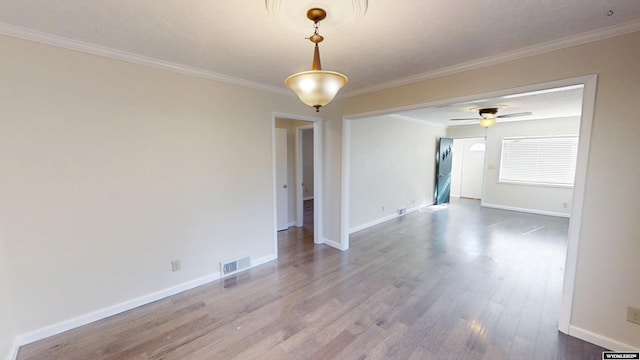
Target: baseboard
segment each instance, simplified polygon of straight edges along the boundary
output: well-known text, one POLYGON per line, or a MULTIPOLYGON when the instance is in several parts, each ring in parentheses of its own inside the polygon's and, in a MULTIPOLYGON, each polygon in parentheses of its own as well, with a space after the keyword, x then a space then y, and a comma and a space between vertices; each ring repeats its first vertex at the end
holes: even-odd
POLYGON ((13 339, 15 340, 13 341, 10 350, 9 348, 9 353, 7 359, 8 360, 16 360, 18 355, 18 353, 20 346, 17 341, 17 339, 13 339))
POLYGON ((327 245, 337 249, 341 251, 345 251, 346 249, 338 242, 324 238, 323 241, 324 239, 323 243, 327 245))
POLYGON ((570 325, 568 335, 594 344, 613 351, 640 351, 640 349, 632 346, 604 336, 586 330, 572 325, 570 325))
POLYGON ((297 221, 292 221, 288 223, 288 228, 294 227, 298 227, 298 225, 297 221))
POLYGON ((516 211, 535 214, 552 216, 569 218, 570 214, 533 209, 513 207, 494 204, 484 203, 486 202, 481 202, 481 206, 484 207, 499 209, 503 210, 516 211))
POLYGON ((382 223, 416 211, 425 206, 429 206, 432 204, 425 204, 411 208, 408 208, 405 214, 402 215, 394 214, 389 215, 372 221, 364 224, 353 227, 349 229, 349 234, 351 234, 365 229, 382 223))
POLYGON ((372 221, 367 223, 350 228, 349 233, 350 234, 360 231, 365 229, 382 223, 396 218, 399 216, 396 214, 392 214, 372 221))
MULTIPOLYGON (((259 266, 277 259, 277 255, 273 254, 274 255, 270 255, 254 260, 251 265, 250 268, 253 268, 259 266)), ((249 269, 246 269, 242 271, 245 271, 249 269)))
POLYGON ((312 196, 303 197, 303 201, 309 200, 313 200, 314 198, 313 194, 312 196))
MULTIPOLYGON (((108 307, 42 328, 16 337, 14 344, 15 350, 12 360, 17 356, 19 347, 75 328, 136 308, 197 287, 221 279, 221 274, 217 272, 212 274, 196 279, 165 289, 158 291, 108 307)), ((251 266, 244 271, 277 259, 276 255, 272 254, 252 261, 251 266)))

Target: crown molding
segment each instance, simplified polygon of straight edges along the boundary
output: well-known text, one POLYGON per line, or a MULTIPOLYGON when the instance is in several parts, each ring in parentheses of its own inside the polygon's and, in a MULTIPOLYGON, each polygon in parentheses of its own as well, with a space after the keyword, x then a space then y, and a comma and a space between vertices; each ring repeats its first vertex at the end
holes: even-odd
MULTIPOLYGON (((68 38, 21 27, 0 22, 0 34, 13 37, 77 51, 103 57, 155 68, 191 76, 254 89, 282 95, 295 96, 286 88, 267 85, 257 82, 148 57, 68 38)), ((640 31, 640 20, 637 20, 606 28, 592 31, 528 47, 505 53, 476 60, 444 68, 367 87, 352 91, 339 93, 336 99, 342 99, 445 76, 545 53, 639 31, 640 31)))
POLYGON ((520 59, 553 51, 580 45, 596 41, 640 31, 640 20, 636 20, 618 25, 592 31, 523 48, 513 51, 468 62, 443 68, 433 71, 399 79, 344 93, 342 94, 342 98, 346 98, 378 91, 454 74, 506 62, 520 59))
POLYGON ((21 27, 0 22, 0 34, 53 46, 64 48, 107 58, 118 60, 186 75, 259 90, 284 95, 293 95, 288 89, 271 86, 252 81, 183 65, 140 55, 98 45, 21 27))
POLYGON ((442 124, 435 122, 432 121, 419 119, 412 117, 400 114, 394 113, 390 113, 392 114, 382 115, 385 116, 395 118, 406 121, 411 122, 418 123, 424 125, 426 124, 440 128, 445 129, 447 128, 447 125, 442 124))

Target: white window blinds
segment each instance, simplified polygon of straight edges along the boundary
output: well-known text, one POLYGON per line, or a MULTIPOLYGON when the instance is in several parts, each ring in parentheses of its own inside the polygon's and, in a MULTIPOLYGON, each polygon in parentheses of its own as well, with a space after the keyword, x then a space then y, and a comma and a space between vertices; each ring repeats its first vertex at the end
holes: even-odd
POLYGON ((542 185, 573 186, 574 182, 578 145, 578 135, 569 135, 568 136, 509 138, 503 139, 502 146, 499 181, 504 182, 512 182, 542 185))

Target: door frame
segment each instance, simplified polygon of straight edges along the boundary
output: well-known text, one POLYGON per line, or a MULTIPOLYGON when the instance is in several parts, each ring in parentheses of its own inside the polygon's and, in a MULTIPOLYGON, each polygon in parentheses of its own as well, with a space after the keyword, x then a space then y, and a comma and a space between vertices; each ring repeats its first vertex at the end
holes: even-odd
POLYGON ((323 161, 323 119, 321 118, 299 115, 276 112, 272 112, 271 128, 272 130, 272 180, 273 224, 273 242, 275 258, 278 257, 277 215, 277 192, 275 160, 275 123, 277 118, 305 121, 313 122, 314 138, 314 215, 314 243, 319 244, 324 243, 324 237, 322 231, 324 227, 323 208, 323 161))
MULTIPOLYGON (((304 197, 303 190, 304 192, 303 183, 303 148, 302 133, 306 130, 313 130, 315 136, 315 130, 313 124, 308 126, 303 126, 296 128, 296 136, 297 154, 296 165, 297 169, 296 180, 296 226, 301 227, 304 225, 304 216, 303 211, 304 197)), ((314 204, 315 202, 315 137, 314 139, 314 204)), ((314 212, 314 218, 315 216, 315 210, 314 212)))
POLYGON ((586 186, 586 180, 588 161, 597 85, 597 74, 582 76, 489 92, 396 108, 344 116, 342 120, 342 149, 341 210, 340 235, 340 249, 345 250, 349 249, 349 233, 350 153, 351 121, 372 116, 389 114, 394 112, 455 103, 472 101, 480 98, 495 97, 573 85, 584 85, 583 91, 582 114, 580 123, 578 155, 571 214, 568 231, 566 257, 562 296, 559 312, 558 329, 565 334, 570 334, 572 309, 575 286, 576 274, 584 198, 586 186))

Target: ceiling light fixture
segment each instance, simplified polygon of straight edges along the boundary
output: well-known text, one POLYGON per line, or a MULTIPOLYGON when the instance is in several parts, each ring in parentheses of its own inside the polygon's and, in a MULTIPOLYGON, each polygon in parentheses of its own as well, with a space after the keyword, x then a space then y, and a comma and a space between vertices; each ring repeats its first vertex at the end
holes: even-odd
POLYGON ((479 110, 479 114, 481 117, 479 121, 480 126, 487 128, 494 125, 496 122, 496 114, 498 109, 496 108, 484 108, 486 109, 481 109, 479 110))
POLYGON ((326 18, 326 11, 319 8, 313 8, 307 11, 307 17, 314 22, 314 34, 308 39, 315 44, 312 70, 306 71, 291 75, 285 79, 285 83, 290 89, 294 91, 301 101, 306 104, 315 108, 317 113, 320 107, 324 106, 331 102, 342 87, 347 84, 348 78, 339 72, 321 70, 321 66, 318 43, 325 39, 318 32, 319 22, 326 18))

